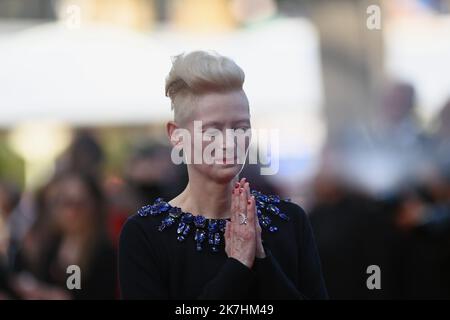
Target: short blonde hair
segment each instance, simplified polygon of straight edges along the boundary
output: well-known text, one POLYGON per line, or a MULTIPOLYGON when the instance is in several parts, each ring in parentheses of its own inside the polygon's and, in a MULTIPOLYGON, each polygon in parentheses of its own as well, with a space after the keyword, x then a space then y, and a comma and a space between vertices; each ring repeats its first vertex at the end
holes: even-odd
POLYGON ((213 51, 194 51, 189 53, 183 53, 172 58, 172 67, 166 79, 165 93, 171 100, 171 107, 174 112, 174 117, 175 121, 179 121, 187 116, 192 111, 193 97, 210 92, 227 92, 237 90, 243 90, 243 86, 245 75, 242 69, 230 58, 220 55, 213 51))

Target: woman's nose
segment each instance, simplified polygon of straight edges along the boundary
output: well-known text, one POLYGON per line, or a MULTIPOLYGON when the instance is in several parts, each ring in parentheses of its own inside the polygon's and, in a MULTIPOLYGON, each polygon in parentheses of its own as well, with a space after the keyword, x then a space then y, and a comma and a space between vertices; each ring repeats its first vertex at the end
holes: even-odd
POLYGON ((224 142, 224 148, 227 150, 234 150, 236 141, 235 142, 236 138, 234 133, 233 130, 226 130, 224 142))

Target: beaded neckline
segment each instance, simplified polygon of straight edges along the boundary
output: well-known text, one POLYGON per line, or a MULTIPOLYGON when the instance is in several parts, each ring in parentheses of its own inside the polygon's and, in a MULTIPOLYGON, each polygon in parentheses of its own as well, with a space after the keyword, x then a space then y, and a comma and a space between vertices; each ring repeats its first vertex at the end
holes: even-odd
MULTIPOLYGON (((179 207, 171 205, 162 198, 157 198, 154 203, 144 206, 138 210, 138 215, 142 217, 165 215, 158 227, 158 231, 163 231, 168 229, 174 225, 177 225, 176 233, 178 241, 182 242, 191 234, 193 233, 197 251, 202 251, 206 241, 208 243, 212 252, 218 252, 221 245, 224 245, 224 234, 226 223, 230 218, 215 219, 211 218, 207 218, 202 215, 194 215, 191 213, 182 211, 179 207)), ((284 221, 289 221, 289 216, 285 213, 280 211, 277 205, 282 201, 289 202, 289 199, 281 199, 276 195, 266 195, 252 189, 251 194, 255 197, 257 213, 261 227, 273 233, 278 231, 278 227, 272 224, 272 218, 275 216, 284 221)))

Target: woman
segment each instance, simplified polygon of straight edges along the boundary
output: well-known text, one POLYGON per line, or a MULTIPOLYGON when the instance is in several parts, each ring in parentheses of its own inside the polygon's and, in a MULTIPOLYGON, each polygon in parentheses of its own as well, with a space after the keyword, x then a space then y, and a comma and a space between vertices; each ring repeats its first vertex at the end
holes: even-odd
POLYGON ((55 177, 40 195, 40 217, 28 236, 17 262, 18 271, 29 271, 34 277, 19 275, 15 286, 20 296, 26 299, 114 299, 116 295, 116 283, 117 279, 115 264, 116 256, 106 229, 106 206, 102 190, 96 179, 90 176, 74 172, 66 172, 55 177), (66 269, 71 265, 79 266, 81 272, 80 276, 81 288, 70 290, 67 287, 68 274, 66 269))
POLYGON ((244 74, 240 67, 228 58, 208 52, 197 51, 175 57, 172 68, 166 80, 166 94, 171 100, 175 119, 167 124, 167 132, 171 142, 176 149, 182 149, 187 161, 189 181, 184 191, 172 200, 157 199, 153 204, 145 206, 127 221, 122 230, 119 248, 119 276, 122 298, 129 299, 318 299, 327 297, 318 256, 309 222, 303 210, 297 204, 281 200, 276 196, 267 196, 251 189, 245 178, 237 180, 248 150, 249 139, 245 139, 245 143, 236 143, 236 139, 226 139, 221 149, 211 152, 212 163, 202 154, 204 161, 196 161, 192 154, 207 147, 205 141, 199 146, 195 139, 180 138, 180 132, 189 133, 191 137, 199 133, 209 141, 216 141, 222 135, 229 137, 229 132, 247 132, 251 126, 248 100, 243 90, 244 74), (201 121, 201 127, 196 126, 193 121, 201 121))

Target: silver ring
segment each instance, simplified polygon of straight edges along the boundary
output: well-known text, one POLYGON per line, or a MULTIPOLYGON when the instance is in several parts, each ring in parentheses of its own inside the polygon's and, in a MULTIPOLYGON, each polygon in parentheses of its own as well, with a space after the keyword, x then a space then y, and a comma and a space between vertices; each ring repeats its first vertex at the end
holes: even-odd
POLYGON ((243 213, 239 213, 239 215, 241 218, 240 224, 243 225, 243 224, 246 225, 248 221, 247 216, 243 213))

